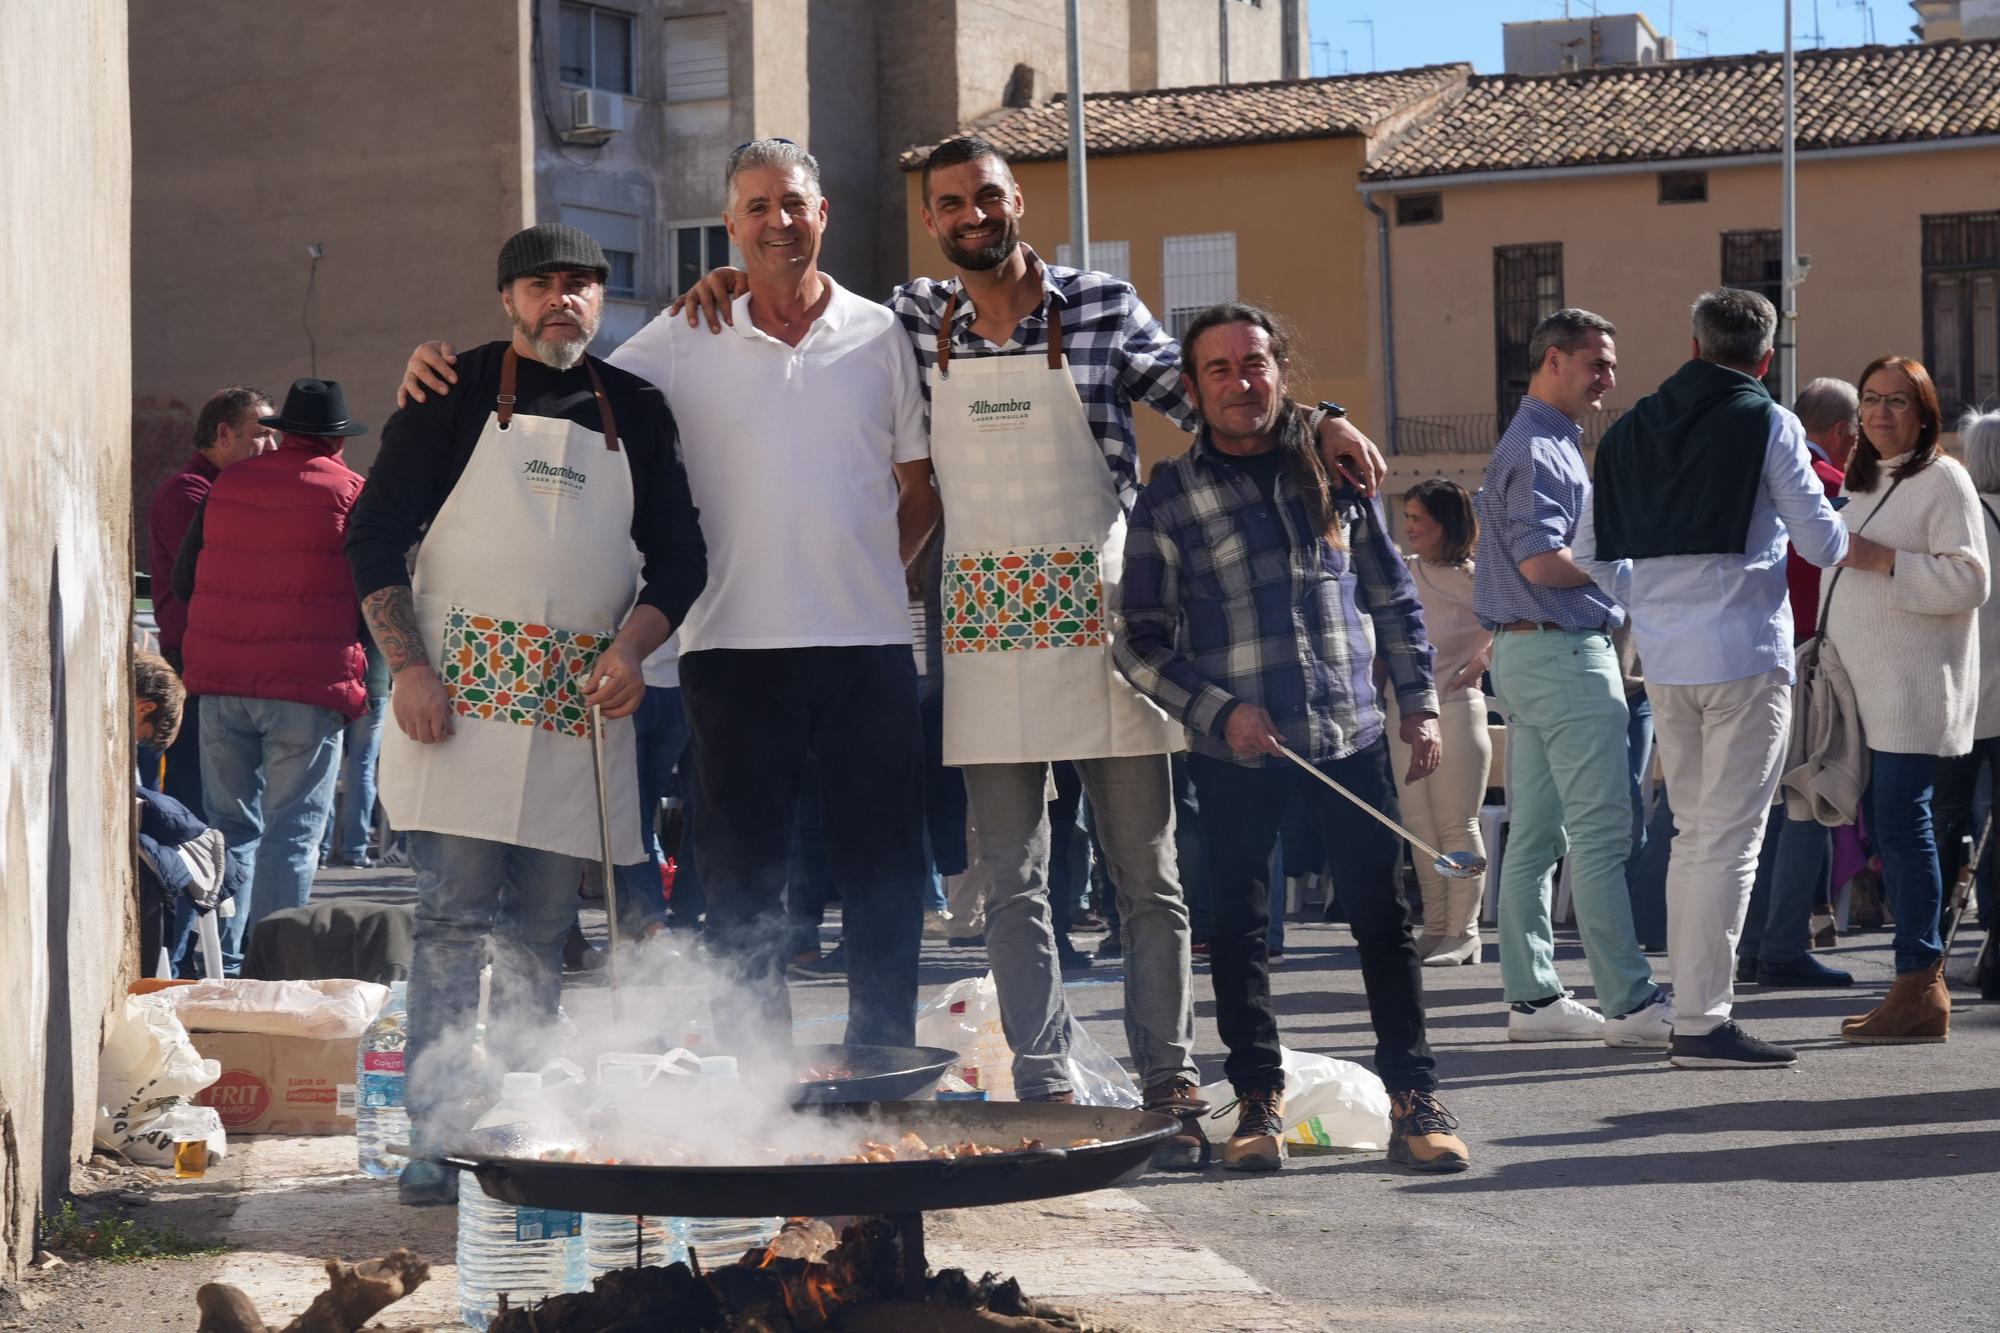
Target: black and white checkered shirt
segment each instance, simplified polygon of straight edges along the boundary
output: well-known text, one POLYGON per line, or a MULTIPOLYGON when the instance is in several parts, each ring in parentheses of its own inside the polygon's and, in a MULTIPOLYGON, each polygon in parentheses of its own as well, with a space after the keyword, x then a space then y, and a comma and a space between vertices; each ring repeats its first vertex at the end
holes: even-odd
POLYGON ((1046 295, 1043 303, 1025 317, 1008 342, 997 346, 972 330, 975 312, 956 277, 943 281, 920 277, 898 287, 888 302, 909 333, 922 370, 925 399, 928 404, 939 327, 950 296, 960 295, 951 337, 955 358, 1027 353, 1046 348, 1050 300, 1062 305, 1062 347, 1092 430, 1112 472, 1124 507, 1129 511, 1138 491, 1138 457, 1131 402, 1143 400, 1189 432, 1199 424, 1196 411, 1180 386, 1179 346, 1162 328, 1129 283, 1104 273, 1045 264, 1029 247, 1022 247, 1041 276, 1046 295))

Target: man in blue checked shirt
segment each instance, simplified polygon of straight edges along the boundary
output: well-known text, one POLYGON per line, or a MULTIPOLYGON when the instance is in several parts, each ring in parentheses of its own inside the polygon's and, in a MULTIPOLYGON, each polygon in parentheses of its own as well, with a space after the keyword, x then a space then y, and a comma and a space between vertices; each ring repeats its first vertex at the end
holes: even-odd
POLYGON ((1121 594, 1126 633, 1114 646, 1118 665, 1132 683, 1186 728, 1209 869, 1213 919, 1210 954, 1218 1030, 1229 1050, 1226 1071, 1238 1098, 1238 1124, 1222 1151, 1224 1167, 1260 1171, 1282 1166, 1284 1071, 1266 964, 1270 857, 1287 802, 1302 799, 1327 846, 1340 849, 1336 889, 1355 936, 1376 1038, 1376 1065, 1393 1101, 1390 1160, 1419 1171, 1464 1171, 1470 1155, 1436 1094, 1435 1062, 1425 1034, 1420 966, 1401 883, 1402 847, 1392 832, 1283 757, 1286 746, 1392 819, 1397 805, 1383 710, 1372 679, 1378 654, 1397 695, 1403 739, 1412 747, 1411 782, 1430 775, 1441 757, 1431 654, 1414 585, 1373 503, 1332 479, 1313 438, 1318 418, 1286 397, 1287 339, 1262 309, 1230 303, 1201 312, 1186 331, 1182 382, 1203 421, 1191 451, 1165 465, 1132 511, 1121 594))
MULTIPOLYGON (((1127 1036, 1149 1108, 1179 1117, 1183 1129, 1153 1157, 1160 1168, 1198 1169, 1208 1158, 1195 1077, 1188 912, 1177 873, 1170 754, 1182 747, 1181 727, 1127 684, 1114 665, 1116 583, 1138 471, 1132 404, 1142 400, 1188 429, 1196 423, 1181 373, 1180 352, 1129 283, 1107 274, 1045 264, 1018 234, 1026 203, 1006 161, 985 141, 969 136, 938 145, 923 165, 924 222, 955 272, 949 280, 913 279, 891 297, 923 373, 935 474, 943 502, 944 763, 962 768, 979 859, 987 877, 986 938, 1021 1100, 1071 1101, 1068 1013, 1061 972, 1075 956, 1051 921, 1048 882, 1050 824, 1044 791, 1052 761, 1074 761, 1088 792, 1121 911, 1127 1036)), ((1321 446, 1379 475, 1374 448, 1346 422, 1329 416, 1318 433, 1321 446)), ((690 296, 688 318, 726 316, 737 275, 718 269, 690 296)))
POLYGON ((1672 1030, 1673 1002, 1656 983, 1636 937, 1625 873, 1632 827, 1626 740, 1628 711, 1611 634, 1625 614, 1576 562, 1571 550, 1591 496, 1581 448, 1581 418, 1600 408, 1616 377, 1615 329, 1607 319, 1580 309, 1562 309, 1540 321, 1530 339, 1531 382, 1513 420, 1494 449, 1474 504, 1480 524, 1473 607, 1482 624, 1496 631, 1491 676, 1508 727, 1510 826, 1500 872, 1498 932, 1510 1041, 1601 1040, 1613 1047, 1668 1047, 1672 1030), (1601 1012, 1579 1002, 1562 986, 1554 967, 1550 875, 1567 852, 1576 916, 1601 1012))

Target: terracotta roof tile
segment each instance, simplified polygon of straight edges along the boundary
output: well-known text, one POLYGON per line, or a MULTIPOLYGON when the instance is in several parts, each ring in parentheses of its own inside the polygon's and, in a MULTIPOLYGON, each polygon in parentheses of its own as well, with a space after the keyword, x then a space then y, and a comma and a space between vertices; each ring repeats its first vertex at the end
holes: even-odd
MULTIPOLYGON (((1474 76, 1463 95, 1421 121, 1372 163, 1364 178, 1378 180, 1524 169, 1778 152, 1781 138, 1782 55, 1760 54, 1546 75, 1474 76)), ((1802 52, 1797 55, 1798 144, 1800 151, 2000 133, 2000 40, 1802 52)))
MULTIPOLYGON (((1467 64, 1454 64, 1367 75, 1087 95, 1085 105, 1089 153, 1107 155, 1364 134, 1413 103, 1460 85, 1471 75, 1467 64)), ((980 134, 1012 161, 1060 160, 1067 156, 1067 105, 1060 96, 1054 101, 1003 113, 959 132, 980 134)), ((899 160, 906 171, 920 167, 933 144, 907 150, 899 160)))

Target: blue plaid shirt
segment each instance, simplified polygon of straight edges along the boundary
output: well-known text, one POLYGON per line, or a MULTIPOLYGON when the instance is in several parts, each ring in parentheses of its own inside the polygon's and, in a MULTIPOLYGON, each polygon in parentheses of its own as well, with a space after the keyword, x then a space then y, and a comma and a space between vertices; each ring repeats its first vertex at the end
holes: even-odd
POLYGON ((1196 428, 1195 410, 1180 388, 1179 345, 1160 327, 1131 284, 1108 274, 1046 264, 1025 244, 1023 249, 1041 276, 1046 298, 1023 319, 1008 342, 998 346, 972 331, 975 312, 958 279, 917 278, 897 288, 888 301, 910 336, 923 373, 923 391, 928 405, 938 332, 949 297, 959 295, 951 338, 953 355, 972 357, 1046 349, 1050 301, 1062 305, 1062 348, 1091 427, 1110 467, 1124 507, 1130 510, 1138 490, 1138 457, 1131 402, 1143 399, 1185 430, 1196 428))
POLYGON ((1120 603, 1124 632, 1113 642, 1117 664, 1133 685, 1188 727, 1195 752, 1256 767, 1267 761, 1236 757, 1222 738, 1228 712, 1238 700, 1263 706, 1288 746, 1314 762, 1347 757, 1378 742, 1386 724, 1372 676, 1376 656, 1383 658, 1403 716, 1438 712, 1430 647, 1415 586, 1375 506, 1350 490, 1335 493, 1343 515, 1345 550, 1337 549, 1312 530, 1303 498, 1282 470, 1269 505, 1255 482, 1201 433, 1189 452, 1171 461, 1143 492, 1129 520, 1120 603))
POLYGON ((1568 415, 1530 396, 1525 396, 1490 457, 1475 503, 1479 529, 1474 584, 1474 613, 1488 629, 1516 621, 1548 622, 1573 631, 1616 628, 1623 623, 1624 613, 1612 599, 1593 584, 1565 589, 1530 583, 1519 570, 1521 560, 1572 546, 1592 489, 1580 448, 1581 428, 1568 415))

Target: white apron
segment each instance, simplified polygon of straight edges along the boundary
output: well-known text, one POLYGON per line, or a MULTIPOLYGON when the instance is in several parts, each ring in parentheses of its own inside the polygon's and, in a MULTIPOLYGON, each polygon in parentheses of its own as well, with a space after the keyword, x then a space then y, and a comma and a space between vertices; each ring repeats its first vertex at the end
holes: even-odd
POLYGON ((949 347, 956 294, 943 312, 931 398, 932 461, 946 515, 942 594, 944 693, 943 762, 952 766, 1163 754, 1184 748, 1184 729, 1124 680, 1113 662, 1114 596, 1121 574, 1126 521, 1112 477, 1061 352, 1060 311, 1051 305, 1047 360, 1027 354, 953 358, 949 347))
MULTIPOLYGON (((392 723, 383 729, 378 793, 394 827, 473 837, 600 861, 602 855, 587 711, 580 694, 585 671, 610 642, 635 601, 639 558, 630 536, 634 499, 630 469, 619 451, 615 423, 596 368, 585 361, 606 429, 603 435, 566 420, 514 414, 517 353, 504 353, 500 396, 467 465, 420 545, 412 580, 417 625, 450 697, 453 733, 439 744, 419 745, 392 723)), ((606 723, 605 747, 614 855, 620 865, 643 861, 633 725, 630 717, 606 723)))

